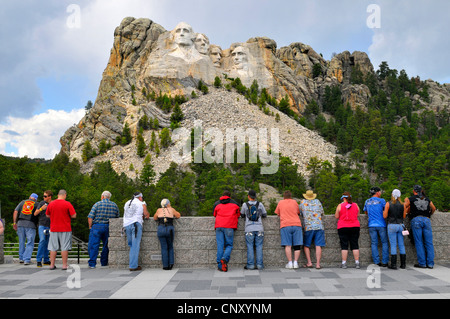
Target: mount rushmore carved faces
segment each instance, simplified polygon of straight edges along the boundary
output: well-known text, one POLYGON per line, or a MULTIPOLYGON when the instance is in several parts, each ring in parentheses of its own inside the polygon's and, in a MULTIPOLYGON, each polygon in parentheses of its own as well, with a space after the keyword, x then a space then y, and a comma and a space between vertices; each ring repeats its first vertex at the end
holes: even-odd
POLYGON ((175 43, 179 45, 184 46, 190 47, 195 43, 193 43, 195 34, 194 36, 193 30, 191 26, 184 22, 180 22, 176 27, 173 32, 174 38, 175 43))
POLYGON ((211 45, 210 48, 210 57, 215 67, 221 67, 222 51, 221 47, 220 47, 216 45, 211 45))
POLYGON ((194 43, 196 48, 199 53, 204 55, 208 55, 210 47, 210 44, 209 39, 206 35, 199 33, 197 33, 194 43))
POLYGON ((171 33, 172 33, 173 38, 176 48, 169 54, 170 56, 180 58, 189 63, 193 63, 203 58, 202 57, 197 50, 194 45, 195 35, 191 26, 184 22, 180 22, 171 33))
POLYGON ((248 64, 248 56, 246 51, 243 46, 238 46, 233 50, 231 55, 232 57, 233 63, 233 67, 234 69, 241 70, 247 68, 248 64))

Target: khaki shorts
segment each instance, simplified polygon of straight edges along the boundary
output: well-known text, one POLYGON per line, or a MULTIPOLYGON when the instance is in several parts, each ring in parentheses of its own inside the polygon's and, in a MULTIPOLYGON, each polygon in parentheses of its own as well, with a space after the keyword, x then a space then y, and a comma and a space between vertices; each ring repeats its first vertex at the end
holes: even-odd
POLYGON ((60 250, 63 251, 67 251, 71 250, 72 246, 72 232, 50 232, 50 234, 48 248, 51 251, 56 251, 60 250))

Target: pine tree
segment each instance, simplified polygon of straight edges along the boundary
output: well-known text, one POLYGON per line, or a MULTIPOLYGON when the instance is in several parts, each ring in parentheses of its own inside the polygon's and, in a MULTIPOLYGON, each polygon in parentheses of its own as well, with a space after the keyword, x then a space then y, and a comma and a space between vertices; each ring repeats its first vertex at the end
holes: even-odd
POLYGON ((143 137, 142 134, 138 134, 137 139, 137 153, 139 157, 144 157, 146 153, 146 145, 143 137))
POLYGON ((160 139, 161 145, 163 148, 167 148, 170 145, 171 141, 170 130, 167 128, 163 128, 161 132, 160 133, 160 139))

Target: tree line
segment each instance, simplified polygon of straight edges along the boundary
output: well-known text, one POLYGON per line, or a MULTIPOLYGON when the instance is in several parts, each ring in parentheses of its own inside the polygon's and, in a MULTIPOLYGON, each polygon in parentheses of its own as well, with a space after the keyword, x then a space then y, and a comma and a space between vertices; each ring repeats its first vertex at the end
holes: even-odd
MULTIPOLYGON (((5 242, 17 242, 17 237, 12 228, 12 213, 17 204, 34 192, 39 194, 41 199, 44 191, 50 189, 56 195, 60 188, 68 191, 67 199, 74 205, 78 217, 72 222, 74 235, 86 241, 89 235, 87 217, 93 204, 99 200, 102 191, 109 190, 113 195, 112 200, 116 202, 123 213, 123 206, 137 189, 142 192, 150 212, 156 211, 162 198, 168 198, 174 207, 185 216, 212 216, 211 208, 225 189, 231 191, 233 198, 241 204, 245 201, 248 190, 253 188, 259 194, 259 183, 274 186, 281 193, 285 190, 291 190, 295 198, 301 198, 306 189, 311 188, 318 194, 326 213, 333 214, 343 191, 350 191, 360 207, 369 196, 369 189, 375 184, 384 190, 382 197, 389 201, 391 191, 395 188, 402 190, 402 198, 411 196, 413 185, 420 183, 439 211, 448 211, 450 207, 450 175, 448 166, 450 154, 450 135, 449 114, 445 109, 439 112, 424 109, 418 104, 414 105, 406 92, 419 95, 426 100, 428 95, 426 84, 415 78, 409 79, 404 71, 391 70, 385 62, 375 74, 361 75, 356 65, 351 80, 353 84, 366 84, 371 91, 372 96, 365 110, 343 105, 341 89, 337 86, 327 87, 322 105, 312 100, 305 109, 301 118, 286 106, 287 98, 277 103, 264 88, 260 90, 256 82, 248 89, 237 79, 228 79, 226 90, 236 89, 265 113, 267 103, 290 116, 300 124, 317 131, 327 140, 337 146, 341 155, 327 161, 311 158, 307 166, 310 175, 308 179, 297 172, 298 166, 287 157, 280 156, 279 171, 272 175, 260 175, 261 160, 256 163, 213 164, 192 162, 187 168, 178 167, 175 163, 154 183, 155 173, 147 155, 145 168, 135 180, 114 171, 110 162, 97 162, 91 174, 82 174, 78 160, 70 160, 66 154, 60 153, 51 161, 22 158, 12 158, 0 155, 0 193, 1 215, 6 222, 5 242)), ((173 122, 177 123, 183 116, 176 106, 182 101, 169 100, 160 94, 161 106, 174 103, 176 111, 173 122)), ((273 214, 277 203, 273 200, 267 208, 269 214, 273 214)), ((156 129, 144 119, 140 124, 146 129, 156 129)), ((128 138, 128 133, 125 127, 123 137, 128 138)), ((216 88, 222 83, 215 83, 216 88)))

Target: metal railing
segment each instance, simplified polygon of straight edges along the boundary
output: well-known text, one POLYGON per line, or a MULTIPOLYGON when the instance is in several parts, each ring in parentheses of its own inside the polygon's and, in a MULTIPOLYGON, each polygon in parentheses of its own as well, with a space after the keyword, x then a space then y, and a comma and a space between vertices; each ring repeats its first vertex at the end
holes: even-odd
MULTIPOLYGON (((89 244, 74 236, 72 236, 72 249, 68 253, 68 257, 71 259, 77 259, 78 265, 81 259, 89 259, 88 245, 89 244)), ((5 256, 13 256, 13 258, 19 258, 19 243, 4 243, 4 248, 3 248, 5 256)), ((39 243, 35 243, 32 255, 32 258, 35 258, 37 253, 39 243)), ((100 256, 103 246, 101 243, 100 245, 98 257, 100 256)), ((57 258, 60 258, 60 253, 58 252, 57 258)))

